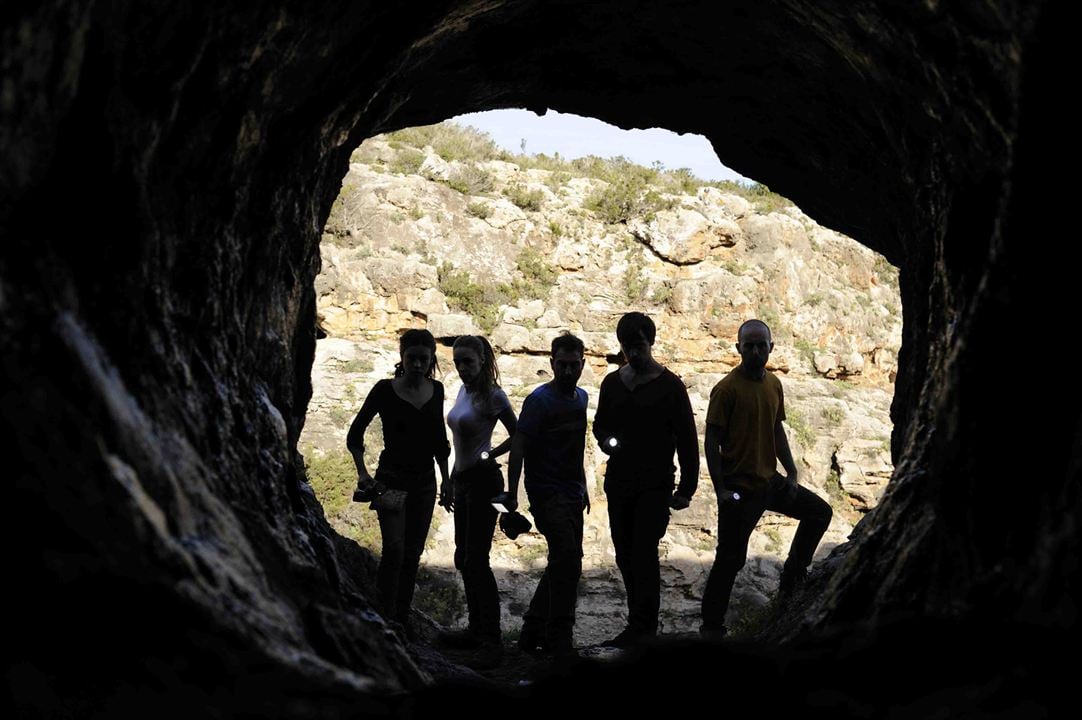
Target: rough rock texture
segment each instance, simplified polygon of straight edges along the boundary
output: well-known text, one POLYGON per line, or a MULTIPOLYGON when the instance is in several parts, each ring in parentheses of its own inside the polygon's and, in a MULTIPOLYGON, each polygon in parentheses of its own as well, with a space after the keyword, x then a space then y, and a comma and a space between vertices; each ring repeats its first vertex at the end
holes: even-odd
MULTIPOLYGON (((1040 252, 1069 198, 1047 173, 1073 135, 1056 81, 1070 65, 1064 2, 748 1, 722 3, 486 2, 263 4, 257 10, 126 3, 21 4, 4 10, 0 41, 0 237, 1 413, 15 447, 7 528, 19 592, 11 594, 7 681, 17 704, 55 714, 130 714, 166 704, 178 714, 221 714, 229 707, 326 717, 367 711, 386 701, 365 689, 409 685, 421 675, 364 615, 356 560, 336 542, 302 482, 296 447, 310 390, 319 235, 357 142, 371 134, 487 108, 513 106, 578 112, 629 127, 663 126, 707 135, 724 163, 790 197, 812 217, 877 249, 901 267, 905 326, 893 407, 895 477, 832 571, 823 573, 802 621, 779 626, 778 633, 849 631, 847 656, 877 669, 914 638, 944 671, 966 675, 952 695, 924 668, 886 700, 834 683, 825 697, 855 713, 873 714, 947 694, 971 707, 1022 707, 1040 661, 1024 625, 1071 631, 1076 620, 1080 454, 1078 389, 1060 371, 1031 391, 1031 373, 1042 380, 1065 326, 1056 310, 1076 307, 1072 265, 1040 252), (970 682, 977 639, 995 639, 998 677, 970 682), (999 648, 1028 637, 1024 655, 1006 657, 999 648), (899 618, 923 632, 889 632, 899 618), (928 653, 940 636, 950 653, 928 653)), ((809 645, 820 670, 839 645, 809 645)), ((753 661, 734 649, 717 657, 747 669, 753 661)))

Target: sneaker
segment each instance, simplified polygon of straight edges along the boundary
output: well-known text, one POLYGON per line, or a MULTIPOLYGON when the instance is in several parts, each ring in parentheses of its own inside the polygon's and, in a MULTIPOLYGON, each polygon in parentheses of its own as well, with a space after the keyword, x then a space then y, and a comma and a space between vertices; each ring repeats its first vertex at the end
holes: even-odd
POLYGON ((481 647, 482 643, 482 639, 469 629, 460 629, 462 630, 441 631, 437 636, 438 642, 448 648, 463 649, 475 649, 481 647))

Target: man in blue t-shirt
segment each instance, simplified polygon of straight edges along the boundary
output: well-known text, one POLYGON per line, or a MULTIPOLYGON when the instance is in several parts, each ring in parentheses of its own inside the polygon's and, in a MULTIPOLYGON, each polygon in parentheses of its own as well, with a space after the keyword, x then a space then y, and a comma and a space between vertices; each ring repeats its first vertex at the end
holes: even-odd
POLYGON ((590 510, 583 463, 585 450, 587 393, 576 386, 584 366, 584 344, 579 338, 565 332, 552 341, 550 362, 554 380, 535 389, 525 400, 513 438, 508 466, 508 491, 503 501, 509 511, 516 510, 519 479, 525 462, 525 486, 536 525, 548 543, 548 563, 525 617, 518 644, 527 653, 542 649, 557 654, 573 653, 572 632, 582 558, 583 510, 590 510))

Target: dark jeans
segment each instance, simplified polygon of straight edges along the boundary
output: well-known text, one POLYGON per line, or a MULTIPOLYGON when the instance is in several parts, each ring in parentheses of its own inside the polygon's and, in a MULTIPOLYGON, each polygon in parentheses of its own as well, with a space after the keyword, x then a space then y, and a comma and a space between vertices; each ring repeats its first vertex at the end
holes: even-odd
POLYGON ((454 558, 455 566, 462 574, 469 616, 469 629, 478 636, 489 638, 500 638, 500 607, 498 589, 490 564, 489 556, 498 515, 490 500, 503 490, 503 478, 496 463, 483 463, 455 475, 454 499, 455 551, 454 558))
POLYGON ((572 496, 556 494, 530 500, 530 509, 537 527, 548 543, 548 562, 524 618, 526 623, 541 625, 549 642, 570 642, 577 600, 577 590, 582 564, 583 518, 584 504, 582 499, 572 496))
POLYGON ((377 510, 382 538, 382 551, 377 572, 377 587, 382 608, 386 616, 404 623, 408 620, 414 592, 420 557, 423 552, 434 509, 436 493, 435 479, 433 475, 431 482, 416 490, 409 491, 403 508, 394 511, 377 510))
POLYGON ((777 473, 768 483, 756 490, 740 490, 741 500, 721 502, 719 509, 718 543, 715 562, 709 576, 703 598, 702 612, 703 628, 711 630, 723 627, 735 578, 746 561, 749 538, 764 511, 769 510, 789 516, 800 521, 783 569, 783 577, 793 573, 802 574, 811 562, 815 549, 830 523, 832 512, 830 505, 806 488, 798 485, 795 489, 777 473))
POLYGON ((623 577, 628 603, 628 629, 641 634, 656 634, 660 604, 660 570, 658 552, 659 541, 665 532, 669 521, 669 504, 672 494, 672 488, 663 486, 625 494, 614 492, 608 492, 608 507, 610 528, 617 564, 623 577))

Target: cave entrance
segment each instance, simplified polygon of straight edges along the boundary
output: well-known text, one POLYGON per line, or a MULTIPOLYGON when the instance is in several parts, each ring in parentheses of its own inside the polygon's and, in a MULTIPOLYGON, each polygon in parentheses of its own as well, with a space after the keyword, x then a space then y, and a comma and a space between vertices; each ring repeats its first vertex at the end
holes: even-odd
MULTIPOLYGON (((777 345, 769 367, 784 378, 790 440, 805 483, 833 505, 836 517, 816 557, 826 556, 876 502, 890 477, 890 403, 902 328, 897 270, 881 256, 849 238, 820 226, 784 198, 729 171, 706 181, 687 168, 667 169, 663 162, 528 152, 539 143, 523 127, 520 141, 498 141, 469 125, 470 117, 374 136, 356 149, 321 238, 322 271, 316 281, 321 330, 312 376, 314 390, 301 443, 314 487, 335 530, 378 552, 380 543, 374 512, 348 501, 357 474, 345 448, 345 432, 372 384, 393 373, 399 334, 409 328, 428 328, 441 346, 438 354, 449 409, 461 385, 451 362, 450 345, 459 334, 485 334, 497 349, 503 384, 517 413, 526 394, 550 378, 547 356, 550 339, 565 328, 585 339, 588 363, 581 382, 591 397, 591 417, 602 377, 619 366, 615 321, 631 309, 648 313, 659 327, 654 355, 686 381, 701 433, 711 387, 740 361, 732 345, 740 322, 756 316, 771 324, 777 345)), ((689 510, 674 515, 663 543, 662 632, 684 632, 699 627, 699 602, 716 543, 716 502, 703 462, 698 495, 689 510)), ((589 441, 587 451, 588 478, 598 511, 588 517, 583 582, 612 601, 591 604, 580 611, 576 640, 581 646, 599 642, 621 630, 626 605, 609 538, 602 486, 604 456, 589 441)), ((797 524, 793 520, 768 512, 753 536, 748 563, 733 595, 734 626, 749 632, 771 594, 797 524)), ((446 625, 464 622, 465 599, 453 563, 453 521, 437 507, 419 582, 417 606, 446 625)), ((491 555, 503 596, 504 629, 516 630, 544 563, 545 542, 537 533, 512 542, 499 533, 491 555)), ((377 420, 367 433, 368 465, 373 470, 382 441, 377 420)), ((633 134, 606 125, 621 134, 628 155, 636 153, 633 134)))

